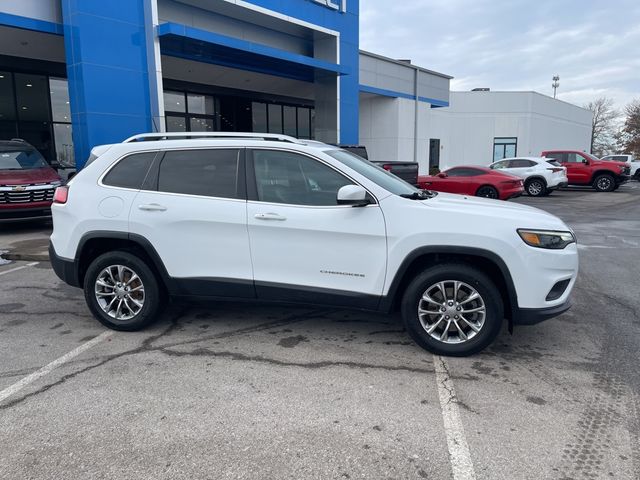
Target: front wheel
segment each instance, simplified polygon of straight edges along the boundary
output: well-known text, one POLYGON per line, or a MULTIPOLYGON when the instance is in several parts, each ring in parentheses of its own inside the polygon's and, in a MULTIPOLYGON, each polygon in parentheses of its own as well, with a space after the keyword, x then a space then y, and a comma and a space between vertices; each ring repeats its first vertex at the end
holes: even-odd
POLYGON ((611 175, 607 174, 600 174, 594 179, 593 186, 596 191, 605 192, 609 192, 615 190, 615 180, 611 175))
POLYGON ((504 316, 503 304, 499 291, 487 275, 477 269, 461 264, 449 263, 432 267, 419 274, 409 285, 403 295, 401 306, 402 315, 406 329, 415 342, 423 348, 435 354, 454 356, 466 356, 479 352, 492 343, 500 331, 504 316))
POLYGON ((499 197, 498 192, 494 187, 490 186, 481 186, 476 193, 476 196, 494 199, 498 199, 499 197))
POLYGON ((156 278, 153 272, 143 260, 133 254, 122 251, 112 251, 99 256, 90 264, 85 275, 84 286, 85 300, 94 317, 104 325, 114 330, 131 331, 140 330, 155 321, 162 304, 161 292, 156 278))

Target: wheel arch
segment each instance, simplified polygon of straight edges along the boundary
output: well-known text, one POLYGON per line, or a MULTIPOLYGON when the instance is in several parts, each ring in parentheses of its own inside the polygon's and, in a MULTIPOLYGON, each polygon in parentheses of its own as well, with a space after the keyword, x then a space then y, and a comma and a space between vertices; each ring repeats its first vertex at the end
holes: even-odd
POLYGON ((91 262, 101 254, 117 250, 126 251, 135 255, 142 259, 156 275, 161 287, 168 291, 173 289, 172 282, 162 261, 154 247, 147 239, 139 235, 124 232, 96 231, 85 234, 79 242, 75 258, 77 280, 80 286, 84 284, 84 277, 91 262))
POLYGON ((503 300, 505 316, 509 319, 511 325, 513 314, 518 307, 517 295, 511 274, 506 264, 502 258, 492 251, 470 247, 445 246, 435 246, 421 247, 414 250, 403 260, 391 283, 387 295, 382 297, 379 307, 380 311, 389 312, 395 310, 398 306, 403 293, 407 286, 417 273, 431 266, 446 262, 456 262, 474 266, 489 276, 500 292, 503 300))
POLYGON ((541 180, 546 188, 547 186, 547 180, 541 175, 536 174, 526 178, 524 182, 526 184, 524 185, 528 185, 532 180, 541 180))
POLYGON ((487 187, 492 189, 495 190, 498 195, 498 199, 500 195, 500 191, 495 185, 488 183, 484 183, 486 184, 482 184, 476 188, 474 195, 475 196, 477 196, 478 192, 483 188, 485 188, 487 187))
POLYGON ((598 176, 605 174, 611 176, 614 180, 615 181, 617 175, 613 172, 613 171, 605 169, 601 169, 603 170, 598 170, 593 173, 591 178, 591 182, 589 183, 593 184, 598 176))

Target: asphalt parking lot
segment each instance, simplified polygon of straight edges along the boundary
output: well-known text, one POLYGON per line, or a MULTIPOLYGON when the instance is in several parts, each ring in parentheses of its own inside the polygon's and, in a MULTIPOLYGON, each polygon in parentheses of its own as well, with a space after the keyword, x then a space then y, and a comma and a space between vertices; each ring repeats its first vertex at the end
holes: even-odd
POLYGON ((543 208, 561 217, 577 232, 582 269, 573 295, 574 307, 562 316, 536 326, 517 328, 512 336, 505 329, 491 349, 468 359, 436 358, 412 344, 396 317, 343 310, 227 303, 203 306, 171 305, 155 327, 140 333, 108 332, 87 313, 82 292, 58 281, 45 258, 47 225, 0 225, 0 248, 11 261, 0 264, 0 479, 44 478, 261 479, 271 478, 312 479, 551 479, 640 478, 640 319, 638 302, 640 286, 640 183, 632 182, 609 194, 583 189, 555 192, 548 198, 523 197, 514 201, 543 208))

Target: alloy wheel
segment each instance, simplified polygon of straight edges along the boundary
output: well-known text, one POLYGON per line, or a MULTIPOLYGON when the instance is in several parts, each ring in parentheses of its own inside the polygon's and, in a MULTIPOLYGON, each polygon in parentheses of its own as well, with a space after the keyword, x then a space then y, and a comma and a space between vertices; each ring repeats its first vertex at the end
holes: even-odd
POLYGON ((143 282, 136 272, 129 267, 122 265, 111 265, 102 270, 95 280, 95 296, 98 304, 105 313, 116 320, 121 321, 126 321, 132 319, 142 310, 145 300, 145 291, 143 282))
POLYGON ((529 184, 527 188, 528 193, 532 196, 536 196, 540 195, 543 191, 543 186, 541 182, 537 180, 532 180, 529 184))
POLYGON ((418 303, 418 316, 421 324, 425 331, 434 339, 447 344, 458 344, 466 342, 474 338, 481 330, 485 322, 486 314, 485 302, 479 292, 469 284, 454 280, 448 280, 433 284, 425 290, 418 303))
POLYGON ((597 180, 597 184, 596 185, 599 190, 601 190, 605 191, 610 189, 612 185, 612 179, 607 176, 602 176, 597 180))

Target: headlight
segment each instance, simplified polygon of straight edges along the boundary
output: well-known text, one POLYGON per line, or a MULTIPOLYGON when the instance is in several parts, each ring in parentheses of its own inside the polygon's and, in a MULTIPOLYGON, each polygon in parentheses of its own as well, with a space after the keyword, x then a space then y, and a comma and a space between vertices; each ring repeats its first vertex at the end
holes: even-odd
POLYGON ((53 187, 58 187, 62 185, 62 182, 60 181, 52 181, 54 182, 50 182, 49 185, 53 187))
POLYGON ((533 247, 549 249, 563 249, 568 245, 575 242, 575 236, 571 233, 573 232, 563 231, 533 230, 519 229, 517 231, 519 235, 525 243, 533 247))

